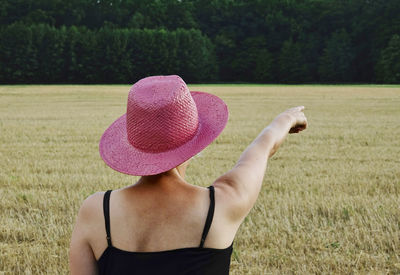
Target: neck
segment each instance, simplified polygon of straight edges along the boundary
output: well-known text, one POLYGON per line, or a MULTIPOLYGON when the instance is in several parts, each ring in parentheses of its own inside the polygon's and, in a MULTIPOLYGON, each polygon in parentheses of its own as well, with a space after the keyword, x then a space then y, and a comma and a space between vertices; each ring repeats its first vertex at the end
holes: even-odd
POLYGON ((138 184, 146 184, 157 183, 168 184, 172 182, 178 182, 185 183, 186 185, 185 178, 186 169, 190 161, 190 159, 176 167, 165 172, 156 175, 146 176, 142 176, 138 182, 138 184))
POLYGON ((178 166, 178 167, 172 169, 162 173, 155 175, 146 176, 142 176, 138 182, 138 183, 142 184, 157 183, 166 183, 179 181, 181 182, 185 182, 185 170, 187 169, 178 166))

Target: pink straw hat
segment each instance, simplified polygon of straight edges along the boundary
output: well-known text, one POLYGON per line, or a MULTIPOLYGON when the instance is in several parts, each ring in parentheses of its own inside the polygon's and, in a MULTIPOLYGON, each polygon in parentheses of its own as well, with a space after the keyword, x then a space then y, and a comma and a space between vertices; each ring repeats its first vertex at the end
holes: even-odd
POLYGON ((127 113, 116 120, 103 134, 100 141, 100 154, 105 163, 115 170, 126 174, 143 176, 158 174, 172 169, 190 158, 202 150, 214 140, 222 131, 226 125, 228 118, 228 110, 226 105, 219 97, 203 92, 190 92, 185 82, 179 76, 173 75, 171 76, 154 76, 141 79, 132 86, 128 96, 127 113))

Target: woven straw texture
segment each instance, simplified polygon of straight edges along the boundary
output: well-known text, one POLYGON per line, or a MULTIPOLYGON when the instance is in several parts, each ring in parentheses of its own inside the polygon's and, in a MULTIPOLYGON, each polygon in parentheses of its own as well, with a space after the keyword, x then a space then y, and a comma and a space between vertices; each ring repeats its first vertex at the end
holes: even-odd
POLYGON ((203 92, 190 92, 185 83, 179 76, 156 76, 143 79, 133 85, 128 97, 127 113, 116 120, 104 133, 100 141, 100 154, 106 164, 115 170, 129 175, 152 175, 167 171, 177 166, 201 151, 215 139, 222 131, 226 125, 228 118, 228 110, 226 105, 219 97, 203 92))

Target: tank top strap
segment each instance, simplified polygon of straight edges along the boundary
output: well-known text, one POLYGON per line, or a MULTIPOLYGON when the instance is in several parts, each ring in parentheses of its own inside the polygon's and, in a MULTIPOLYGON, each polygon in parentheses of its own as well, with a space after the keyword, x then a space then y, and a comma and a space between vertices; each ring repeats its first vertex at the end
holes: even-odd
POLYGON ((201 239, 200 246, 198 247, 202 248, 204 247, 204 243, 206 239, 208 233, 213 220, 215 205, 215 196, 214 185, 213 187, 212 185, 207 188, 211 191, 209 193, 210 199, 210 204, 207 216, 205 225, 203 231, 201 239))
POLYGON ((105 224, 106 233, 106 237, 108 245, 108 246, 112 246, 110 230, 110 210, 109 212, 110 206, 109 208, 110 197, 112 190, 109 190, 105 192, 103 200, 103 208, 105 224))

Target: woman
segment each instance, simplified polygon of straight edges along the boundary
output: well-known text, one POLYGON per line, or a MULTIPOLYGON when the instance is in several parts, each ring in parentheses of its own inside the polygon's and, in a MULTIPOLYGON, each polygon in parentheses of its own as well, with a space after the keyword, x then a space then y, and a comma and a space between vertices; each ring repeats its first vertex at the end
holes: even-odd
POLYGON ((156 76, 143 79, 133 85, 128 96, 127 113, 114 122, 104 133, 100 142, 100 154, 108 166, 122 173, 142 176, 136 184, 119 190, 96 193, 86 199, 81 207, 72 236, 70 252, 70 268, 72 274, 228 274, 233 241, 238 228, 253 206, 260 191, 268 160, 276 151, 289 133, 296 133, 305 129, 308 124, 303 112, 304 107, 295 107, 280 114, 258 136, 243 153, 234 168, 220 177, 207 189, 185 182, 185 171, 191 157, 200 152, 219 135, 227 123, 228 113, 225 103, 216 96, 200 92, 190 92, 182 79, 177 76, 156 76))

